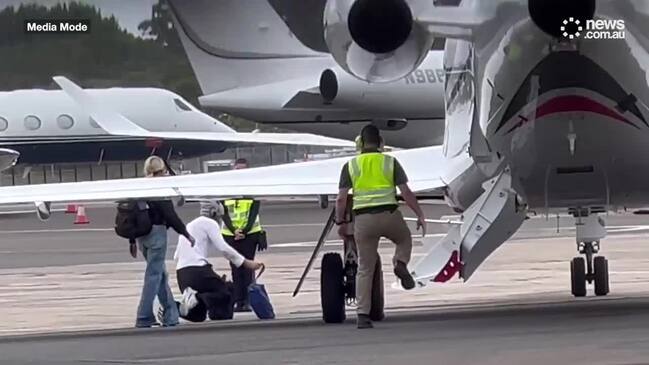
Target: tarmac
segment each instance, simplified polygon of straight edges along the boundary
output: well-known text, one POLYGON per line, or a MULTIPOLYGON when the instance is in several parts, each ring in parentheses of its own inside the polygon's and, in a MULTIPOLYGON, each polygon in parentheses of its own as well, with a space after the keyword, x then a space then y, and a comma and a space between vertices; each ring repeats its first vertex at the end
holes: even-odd
MULTIPOLYGON (((611 294, 604 298, 573 298, 569 292, 569 260, 577 254, 571 217, 557 219, 540 217, 529 219, 519 233, 495 252, 466 284, 457 279, 445 284, 434 284, 409 292, 392 288, 394 277, 389 266, 384 265, 388 319, 369 331, 358 332, 353 325, 353 308, 348 309, 349 324, 323 325, 319 310, 319 264, 311 271, 301 293, 295 299, 291 295, 329 212, 317 208, 315 202, 265 204, 261 220, 269 232, 270 249, 258 255, 269 267, 261 280, 266 285, 279 318, 274 321, 257 321, 252 314, 235 315, 235 320, 148 330, 132 330, 144 267, 143 261, 129 257, 126 243, 112 233, 113 207, 88 207, 89 225, 73 226, 73 216, 57 212, 48 223, 38 222, 33 214, 2 214, 0 252, 0 364, 149 363, 218 364, 400 364, 518 364, 576 363, 601 364, 649 364, 649 318, 647 233, 649 217, 629 214, 608 216, 609 236, 602 243, 602 254, 609 258, 611 294)), ((427 217, 435 218, 452 213, 443 205, 426 205, 427 217)), ((446 228, 441 225, 429 225, 429 235, 441 238, 446 228)), ((227 263, 220 257, 212 260, 218 272, 228 273, 227 263)), ((392 249, 386 242, 380 249, 384 263, 389 263, 392 249)), ((180 209, 187 220, 197 213, 195 205, 180 209)), ((325 251, 341 250, 340 244, 333 235, 325 251)), ((170 233, 170 255, 175 246, 175 235, 170 233)), ((416 243, 415 256, 424 253, 421 245, 416 243)), ((173 273, 171 287, 179 295, 173 273)), ((175 272, 170 260, 168 270, 175 272)))

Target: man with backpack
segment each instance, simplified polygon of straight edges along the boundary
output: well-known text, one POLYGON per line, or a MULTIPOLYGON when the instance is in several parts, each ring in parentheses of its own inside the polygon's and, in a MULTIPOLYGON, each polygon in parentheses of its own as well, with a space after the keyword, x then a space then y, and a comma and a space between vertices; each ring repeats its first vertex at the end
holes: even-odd
POLYGON ((210 320, 231 319, 233 315, 234 296, 232 282, 226 282, 224 278, 215 273, 207 258, 210 248, 214 249, 225 257, 234 267, 247 269, 253 272, 261 268, 263 264, 259 262, 247 259, 225 242, 221 233, 220 220, 224 212, 223 207, 216 201, 201 202, 200 216, 187 224, 187 229, 190 235, 195 238, 195 246, 189 245, 185 237, 180 235, 174 257, 177 262, 177 281, 183 296, 178 305, 180 317, 193 322, 203 322, 208 316, 210 320))

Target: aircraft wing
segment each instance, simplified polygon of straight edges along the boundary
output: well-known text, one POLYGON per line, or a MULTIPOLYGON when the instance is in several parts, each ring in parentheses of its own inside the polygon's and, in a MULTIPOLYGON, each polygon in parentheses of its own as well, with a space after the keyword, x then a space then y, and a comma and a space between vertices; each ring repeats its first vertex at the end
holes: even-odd
POLYGON ((229 132, 169 132, 151 131, 144 129, 121 114, 104 106, 80 87, 65 77, 55 76, 54 80, 66 93, 90 115, 97 124, 108 133, 112 135, 167 139, 218 141, 223 142, 304 145, 324 146, 353 147, 355 143, 351 141, 304 133, 251 133, 229 132))
MULTIPOLYGON (((145 137, 168 139, 179 139, 200 140, 239 143, 279 144, 294 145, 328 146, 343 147, 351 147, 355 146, 354 142, 345 140, 305 133, 260 133, 255 132, 247 133, 239 132, 235 133, 219 132, 148 132, 145 137)), ((123 134, 130 136, 142 136, 138 134, 123 134)))
MULTIPOLYGON (((257 198, 329 195, 337 195, 339 177, 343 164, 348 161, 349 157, 246 169, 191 175, 84 182, 16 186, 0 188, 0 204, 34 203, 38 206, 43 203, 62 202, 113 201, 135 198, 178 198, 195 199, 252 196, 257 198)), ((440 178, 444 165, 441 147, 435 146, 401 151, 390 153, 398 159, 409 177, 409 185, 414 192, 441 196, 445 185, 440 178)))

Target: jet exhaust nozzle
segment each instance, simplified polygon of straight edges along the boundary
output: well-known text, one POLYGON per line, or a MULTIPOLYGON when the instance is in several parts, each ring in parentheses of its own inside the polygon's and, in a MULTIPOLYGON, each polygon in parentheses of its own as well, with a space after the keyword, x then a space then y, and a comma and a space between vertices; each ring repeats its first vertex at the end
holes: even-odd
POLYGON ((331 69, 327 69, 322 72, 320 79, 319 86, 319 90, 321 95, 323 99, 326 104, 330 104, 334 101, 338 94, 339 88, 339 84, 337 76, 335 72, 331 69))
MULTIPOLYGON (((530 17, 538 27, 546 33, 556 38, 562 38, 565 30, 562 30, 562 26, 567 27, 579 27, 576 23, 571 22, 565 25, 563 20, 575 19, 585 26, 587 20, 593 19, 596 8, 596 0, 529 0, 528 5, 530 17)), ((576 30, 570 29, 566 29, 572 33, 576 30)))
POLYGON ((431 48, 434 39, 424 26, 417 23, 413 16, 417 10, 430 7, 430 0, 329 0, 325 8, 324 21, 325 39, 331 53, 340 66, 355 77, 370 82, 388 82, 397 80, 411 73, 423 60, 431 48))

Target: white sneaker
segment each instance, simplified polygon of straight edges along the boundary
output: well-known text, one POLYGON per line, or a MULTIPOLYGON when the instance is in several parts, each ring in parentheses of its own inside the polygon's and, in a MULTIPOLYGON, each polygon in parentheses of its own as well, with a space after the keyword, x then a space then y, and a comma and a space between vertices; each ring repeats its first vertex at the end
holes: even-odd
POLYGON ((188 287, 183 291, 183 295, 181 301, 180 300, 179 312, 181 316, 186 316, 190 310, 198 305, 198 300, 196 297, 197 291, 190 287, 188 287))
POLYGON ((154 315, 155 315, 158 322, 161 326, 163 322, 164 324, 164 309, 156 298, 154 301, 153 306, 154 315))

